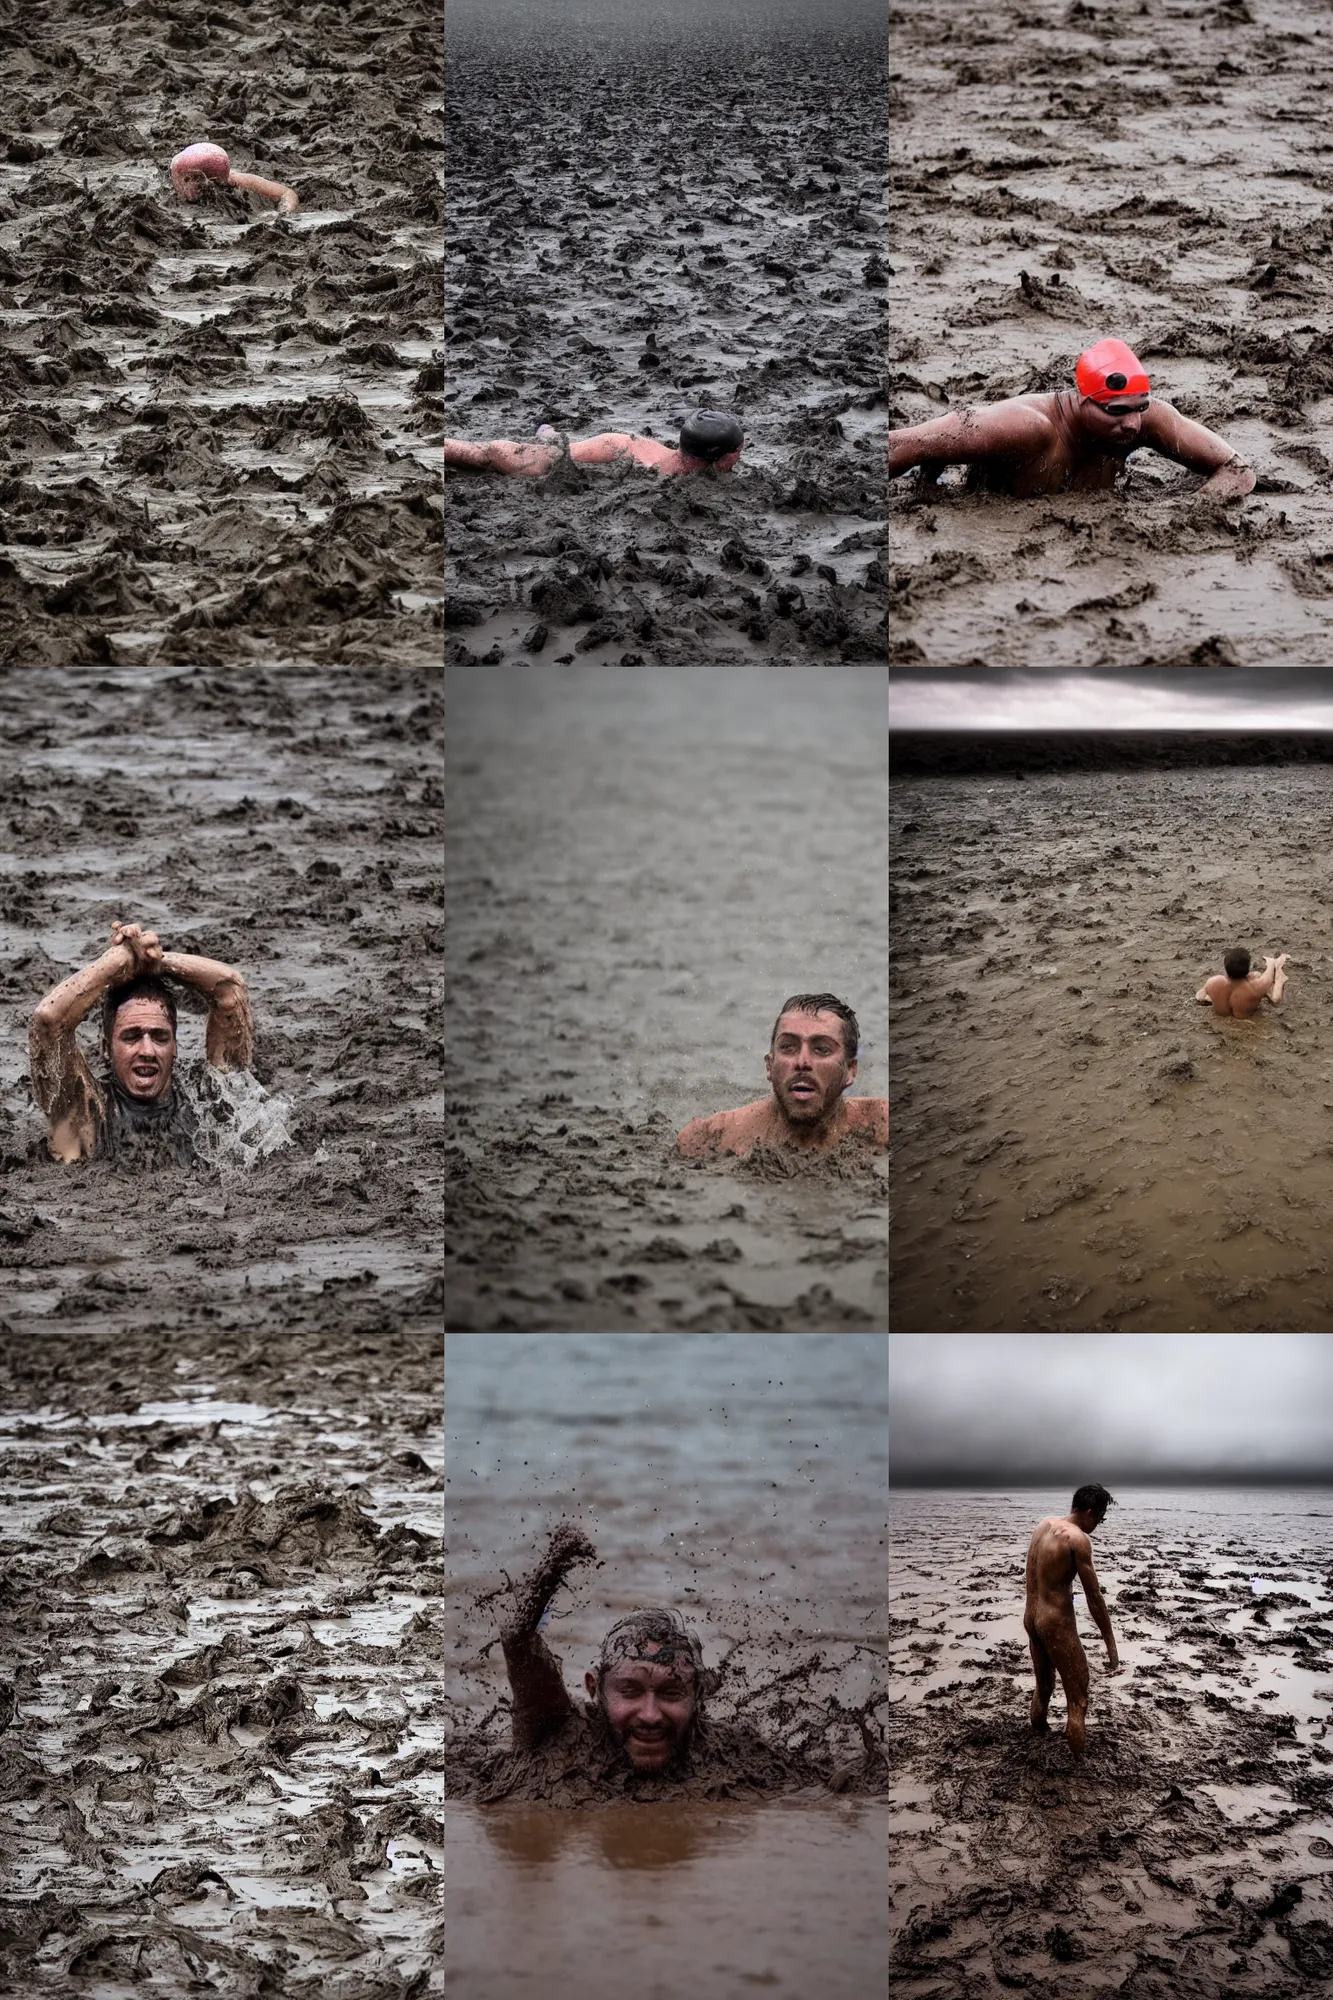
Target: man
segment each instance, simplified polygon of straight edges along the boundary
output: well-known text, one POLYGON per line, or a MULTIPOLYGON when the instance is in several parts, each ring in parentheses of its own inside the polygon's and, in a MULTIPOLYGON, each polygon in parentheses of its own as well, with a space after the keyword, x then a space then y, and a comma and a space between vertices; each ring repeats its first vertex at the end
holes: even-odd
POLYGON ((920 466, 922 486, 934 486, 948 464, 969 466, 968 486, 1021 497, 1071 490, 1092 491, 1113 488, 1130 453, 1145 446, 1207 477, 1202 491, 1226 499, 1251 492, 1256 476, 1246 461, 1218 435, 1179 414, 1166 400, 1151 397, 1148 375, 1130 348, 1118 339, 1103 339, 1079 356, 1075 372, 1076 390, 1011 398, 986 407, 966 409, 889 433, 889 476, 920 466))
POLYGON ((208 1063, 221 1070, 247 1069, 252 1055, 253 1023, 245 980, 236 970, 213 959, 163 950, 156 934, 133 923, 112 926, 110 947, 96 962, 62 982, 38 1005, 30 1028, 30 1061, 34 1096, 49 1121, 48 1147, 53 1157, 64 1162, 151 1154, 186 1164, 194 1157, 195 1113, 172 1079, 177 1051, 175 998, 168 977, 207 996, 206 1052, 208 1063), (95 1079, 78 1047, 75 1028, 100 999, 107 1075, 95 1079))
POLYGON ((742 1156, 757 1144, 809 1152, 830 1152, 852 1135, 882 1146, 888 1144, 888 1108, 887 1099, 848 1099, 845 1094, 856 1078, 859 1029, 853 1010, 831 993, 795 994, 783 1003, 764 1062, 773 1093, 739 1108, 691 1120, 678 1135, 678 1151, 691 1158, 727 1151, 742 1156))
POLYGON ((1246 1019, 1254 1015, 1265 998, 1274 1006, 1281 1004, 1286 982, 1285 968, 1289 954, 1266 958, 1264 972, 1251 971, 1251 954, 1244 948, 1234 948, 1224 955, 1224 973, 1211 976, 1196 993, 1196 1002, 1212 1005, 1214 1014, 1246 1019))
MULTIPOLYGON (((604 433, 569 443, 568 454, 575 463, 603 463, 627 457, 665 477, 697 473, 710 467, 727 472, 739 462, 744 443, 743 429, 734 417, 715 411, 699 411, 682 423, 678 449, 649 438, 623 433, 604 433)), ((492 470, 511 475, 537 476, 547 472, 560 460, 562 448, 552 427, 543 425, 538 432, 538 443, 501 440, 481 444, 445 439, 444 463, 476 470, 492 470)))
POLYGON ((1030 1710, 1033 1731, 1048 1733, 1047 1710, 1058 1670, 1067 1701, 1066 1738, 1074 1754, 1081 1754, 1085 1744, 1089 1683, 1088 1663, 1078 1637, 1072 1592, 1075 1574, 1081 1581, 1088 1607, 1106 1643, 1109 1674, 1119 1672, 1118 1654, 1109 1615, 1092 1563, 1090 1537, 1101 1524, 1113 1497, 1101 1484, 1089 1483, 1075 1491, 1069 1516, 1043 1518, 1034 1533, 1027 1553, 1025 1626, 1036 1683, 1030 1710))

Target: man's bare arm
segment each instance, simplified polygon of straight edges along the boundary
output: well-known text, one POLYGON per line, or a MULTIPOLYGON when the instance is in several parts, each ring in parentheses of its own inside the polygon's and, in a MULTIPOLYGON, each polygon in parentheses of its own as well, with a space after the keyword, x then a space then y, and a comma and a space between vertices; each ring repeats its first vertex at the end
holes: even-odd
POLYGON ((888 462, 889 477, 894 477, 916 465, 940 465, 968 463, 995 456, 1039 452, 1049 445, 1055 433, 1048 418, 1031 406, 1013 401, 979 409, 966 409, 889 433, 888 462))
POLYGON ((61 1149, 61 1157, 77 1157, 78 1143, 91 1137, 91 1107, 101 1096, 79 1050, 73 1031, 110 988, 129 979, 141 968, 138 927, 114 926, 111 945, 97 960, 52 988, 35 1010, 30 1027, 30 1068, 35 1100, 51 1122, 53 1141, 57 1124, 72 1127, 66 1137, 76 1150, 61 1149))
POLYGON ((530 1751, 562 1725, 572 1709, 559 1660, 550 1651, 537 1629, 544 1611, 570 1570, 579 1563, 595 1559, 596 1549, 578 1527, 566 1522, 557 1526, 537 1567, 518 1586, 514 1610, 502 1630, 501 1640, 512 1693, 512 1740, 515 1750, 530 1751))
POLYGON ((1224 497, 1242 496, 1254 489, 1255 474, 1244 458, 1221 437, 1179 413, 1168 402, 1153 399, 1144 415, 1141 434, 1143 444, 1196 472, 1211 474, 1202 490, 1224 497))
POLYGON ((1118 1666, 1118 1655, 1110 1618, 1091 1559, 1090 1545, 1085 1545, 1085 1549, 1076 1553, 1076 1566, 1090 1612, 1106 1644, 1109 1666, 1114 1671, 1118 1666))
POLYGON ((253 1019, 245 979, 235 968, 206 957, 168 951, 161 956, 161 970, 204 994, 209 1002, 205 1041, 208 1063, 222 1070, 249 1068, 253 1053, 253 1019))

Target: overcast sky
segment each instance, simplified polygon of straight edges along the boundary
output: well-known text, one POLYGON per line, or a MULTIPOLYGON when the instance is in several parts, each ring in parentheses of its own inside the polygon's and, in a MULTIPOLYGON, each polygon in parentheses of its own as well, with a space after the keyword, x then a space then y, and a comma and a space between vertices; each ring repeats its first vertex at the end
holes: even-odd
POLYGON ((890 1340, 890 1473, 895 1486, 1084 1483, 1226 1482, 1254 1480, 1333 1481, 1333 1334, 891 1335, 890 1340))
POLYGON ((1140 673, 1108 672, 1072 675, 992 669, 945 670, 933 673, 892 673, 890 687, 890 722, 894 728, 997 729, 1333 729, 1333 669, 1223 670, 1188 668, 1140 673))

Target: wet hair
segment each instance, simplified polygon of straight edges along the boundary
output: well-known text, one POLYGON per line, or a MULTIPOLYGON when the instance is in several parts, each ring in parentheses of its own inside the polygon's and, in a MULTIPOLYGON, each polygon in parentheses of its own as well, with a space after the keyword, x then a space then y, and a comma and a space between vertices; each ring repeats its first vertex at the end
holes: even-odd
POLYGON ((176 1031, 177 1013, 175 998, 167 982, 156 974, 144 973, 109 989, 104 996, 102 1008, 102 1028, 104 1041, 107 1051, 111 1048, 116 1016, 120 1008, 132 1000, 145 999, 155 1001, 164 1008, 174 1035, 176 1031))
POLYGON ((598 1681, 622 1661, 648 1659, 642 1648, 652 1643, 659 1649, 652 1657, 652 1663, 675 1668, 687 1659, 693 1668, 696 1682, 703 1689, 703 1659, 700 1641, 686 1626, 677 1613, 663 1608, 651 1608, 631 1614, 613 1626, 603 1640, 597 1664, 598 1681))
POLYGON ((1082 1486, 1074 1493, 1070 1512, 1089 1511, 1103 1518, 1110 1504, 1114 1504, 1113 1497, 1105 1487, 1098 1483, 1092 1482, 1082 1486))
POLYGON ((848 1062, 856 1060, 859 1044, 859 1027, 856 1016, 849 1006, 830 993, 804 993, 790 996, 782 1005, 770 1038, 770 1050, 773 1046, 781 1019, 788 1011, 800 1011, 814 1013, 827 1012, 835 1014, 842 1021, 845 1056, 848 1062))
POLYGON ((1224 970, 1230 979, 1242 979, 1248 976, 1251 966, 1251 958, 1248 949, 1237 947, 1227 952, 1224 957, 1224 970))
POLYGON ((744 443, 743 429, 735 418, 718 411, 696 411, 681 424, 679 443, 681 452, 687 456, 710 463, 741 449, 744 443))

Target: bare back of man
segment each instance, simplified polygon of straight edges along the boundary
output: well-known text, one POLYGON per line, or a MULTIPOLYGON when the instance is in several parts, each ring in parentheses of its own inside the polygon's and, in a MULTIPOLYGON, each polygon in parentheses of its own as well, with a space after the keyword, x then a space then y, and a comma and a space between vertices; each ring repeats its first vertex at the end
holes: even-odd
POLYGON ((1285 991, 1287 953, 1274 958, 1267 958, 1263 972, 1252 971, 1243 977, 1232 977, 1225 972, 1211 976, 1196 993, 1196 1001, 1210 1003, 1214 1014, 1239 1018, 1252 1018, 1266 998, 1275 1006, 1280 1005, 1285 991))
POLYGON ((1109 1672, 1118 1672, 1119 1661, 1109 1617, 1092 1564, 1089 1532, 1098 1524, 1095 1509, 1083 1509, 1076 1516, 1043 1518, 1033 1535, 1027 1555, 1025 1624, 1036 1683, 1030 1710, 1033 1730, 1043 1734, 1048 1730, 1047 1711, 1058 1672, 1067 1701, 1066 1739, 1076 1755, 1084 1749, 1089 1691, 1088 1663, 1078 1635, 1072 1589, 1076 1575, 1082 1583, 1089 1608, 1107 1644, 1109 1672))

